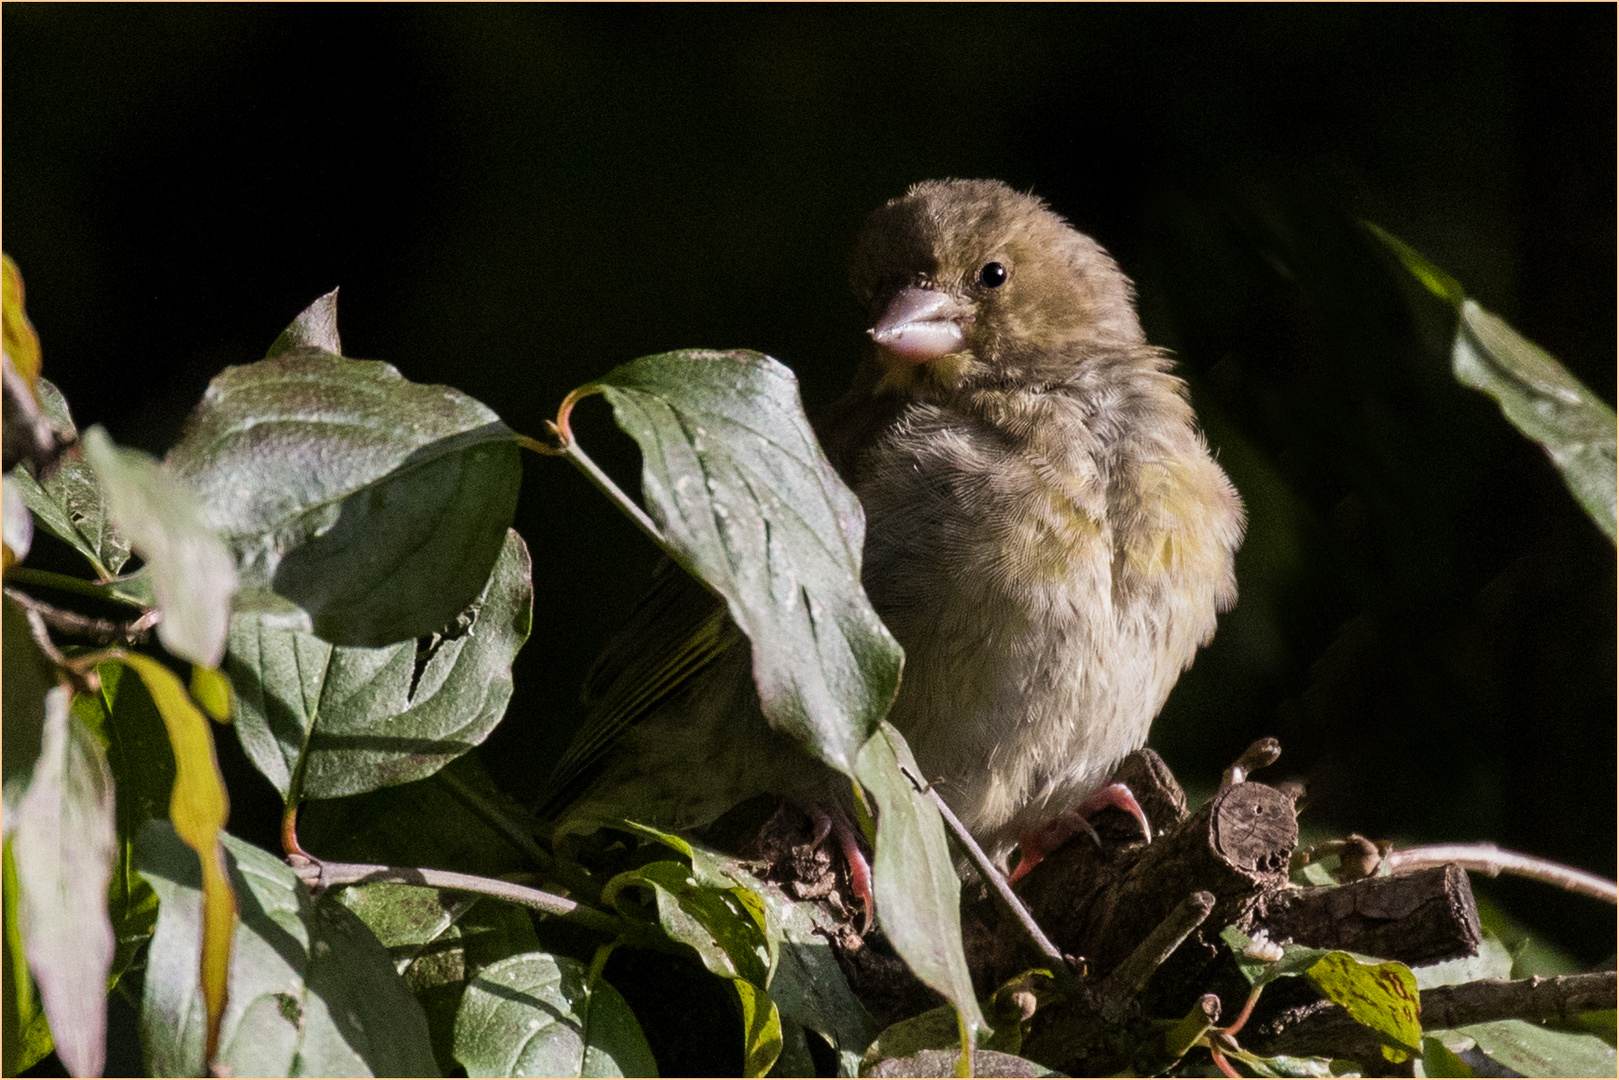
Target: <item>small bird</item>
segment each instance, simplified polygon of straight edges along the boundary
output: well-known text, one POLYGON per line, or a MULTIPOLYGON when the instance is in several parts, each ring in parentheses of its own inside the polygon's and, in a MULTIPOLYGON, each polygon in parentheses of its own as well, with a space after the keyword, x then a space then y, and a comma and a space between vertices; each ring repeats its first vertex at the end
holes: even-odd
MULTIPOLYGON (((869 319, 864 354, 849 392, 814 420, 831 463, 858 495, 867 519, 862 581, 876 609, 905 651, 903 678, 888 719, 903 733, 926 776, 1000 866, 1020 847, 1019 876, 1105 804, 1122 806, 1146 822, 1126 789, 1104 783, 1120 759, 1141 746, 1168 693, 1236 596, 1233 558, 1245 528, 1241 500, 1208 449, 1167 353, 1147 343, 1135 311, 1133 285, 1107 253, 1033 197, 998 181, 921 182, 872 213, 858 236, 850 261, 851 284, 869 319)), ((838 800, 831 772, 765 723, 751 678, 749 651, 715 599, 668 564, 623 631, 609 644, 586 683, 593 714, 558 768, 556 791, 572 796, 577 813, 617 814, 676 827, 699 827, 752 796, 770 791, 814 806, 838 800)))

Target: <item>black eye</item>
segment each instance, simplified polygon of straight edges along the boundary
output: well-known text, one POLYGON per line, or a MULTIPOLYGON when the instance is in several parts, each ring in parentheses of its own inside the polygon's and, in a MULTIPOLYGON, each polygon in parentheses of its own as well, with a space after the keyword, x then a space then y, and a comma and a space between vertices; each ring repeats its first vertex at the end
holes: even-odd
POLYGON ((984 265, 978 273, 978 283, 985 288, 992 289, 998 288, 1007 281, 1008 271, 1000 262, 991 262, 984 265))

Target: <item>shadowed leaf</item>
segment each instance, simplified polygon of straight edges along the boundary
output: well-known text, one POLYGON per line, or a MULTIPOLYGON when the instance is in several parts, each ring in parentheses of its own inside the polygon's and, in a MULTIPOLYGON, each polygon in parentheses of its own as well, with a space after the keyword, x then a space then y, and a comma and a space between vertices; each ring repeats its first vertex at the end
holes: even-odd
POLYGON ((490 572, 483 591, 460 617, 431 638, 377 648, 332 645, 309 633, 277 627, 272 621, 246 612, 233 618, 226 669, 238 695, 237 733, 248 756, 284 797, 335 798, 420 779, 484 740, 501 719, 512 692, 511 664, 530 631, 532 618, 531 566, 526 545, 515 531, 508 531, 499 559, 490 572))
POLYGON ((588 966, 568 957, 532 951, 486 967, 469 986, 455 1024, 455 1052, 470 1076, 657 1077, 657 1066, 635 1016, 621 995, 599 977, 591 987, 588 966))
MULTIPOLYGON (((429 1076, 438 1074, 421 1009, 398 976, 383 948, 360 920, 332 899, 314 900, 292 871, 273 855, 228 835, 222 840, 230 875, 242 897, 242 917, 234 933, 229 999, 212 1068, 221 1076, 429 1076)), ((191 976, 203 933, 198 917, 201 906, 199 863, 167 823, 153 821, 143 828, 136 847, 140 869, 158 892, 161 912, 150 950, 141 1017, 143 1045, 154 1076, 205 1075, 205 1011, 191 976)))
POLYGON ((345 359, 325 346, 337 344, 329 295, 296 321, 263 362, 227 369, 214 379, 165 462, 203 493, 210 524, 228 540, 245 588, 237 607, 275 614, 338 645, 381 646, 433 634, 463 610, 487 581, 514 513, 521 472, 513 434, 486 406, 451 388, 412 383, 385 363, 345 359))

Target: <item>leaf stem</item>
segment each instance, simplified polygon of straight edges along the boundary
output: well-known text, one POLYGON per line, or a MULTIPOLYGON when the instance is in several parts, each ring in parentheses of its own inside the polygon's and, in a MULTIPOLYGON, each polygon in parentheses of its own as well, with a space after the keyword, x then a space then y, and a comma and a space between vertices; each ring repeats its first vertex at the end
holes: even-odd
POLYGON ((425 868, 329 862, 293 856, 287 862, 309 888, 318 891, 345 885, 389 882, 471 893, 506 900, 614 937, 635 940, 640 937, 635 927, 616 917, 561 896, 504 880, 448 871, 425 868))
POLYGON ((564 445, 561 455, 578 469, 647 535, 655 543, 664 551, 671 552, 670 546, 660 530, 643 508, 625 493, 580 447, 576 441, 571 441, 564 445))
POLYGON ((1048 938, 1000 871, 934 788, 923 783, 902 766, 902 771, 915 788, 930 799, 974 865, 991 884, 998 899, 1023 929, 1037 948, 1059 974, 1059 981, 1074 976, 1073 964, 1048 938))
POLYGON ((23 566, 14 566, 6 572, 6 581, 13 583, 50 588, 138 608, 145 606, 117 593, 108 582, 92 582, 69 575, 23 566))
POLYGON ((116 642, 126 644, 144 643, 149 638, 151 628, 157 620, 156 609, 130 621, 122 622, 92 617, 44 603, 17 589, 7 588, 5 594, 26 609, 37 612, 47 624, 65 633, 94 639, 104 645, 116 642))

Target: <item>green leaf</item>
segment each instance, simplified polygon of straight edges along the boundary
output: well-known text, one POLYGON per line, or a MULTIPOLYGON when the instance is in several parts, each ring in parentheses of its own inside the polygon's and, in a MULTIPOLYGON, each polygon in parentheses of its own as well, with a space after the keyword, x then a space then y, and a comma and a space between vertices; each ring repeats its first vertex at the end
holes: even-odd
POLYGON ((1231 950, 1238 967, 1250 984, 1257 987, 1281 977, 1302 975, 1321 958, 1327 956, 1332 950, 1289 944, 1282 947, 1282 959, 1272 961, 1251 952, 1252 939, 1233 925, 1222 929, 1221 938, 1231 950))
POLYGON ((618 426, 633 437, 642 451, 644 499, 675 560, 725 599, 732 618, 752 641, 754 674, 765 715, 774 726, 793 735, 833 767, 852 775, 856 756, 891 703, 898 685, 903 652, 876 615, 859 582, 865 520, 857 499, 827 462, 802 410, 794 375, 777 361, 757 353, 691 350, 645 357, 623 365, 581 392, 600 390, 611 404, 618 426))
POLYGON ((1476 1071, 1468 1065, 1441 1040, 1431 1036, 1425 1036, 1423 1040, 1422 1071, 1426 1077, 1467 1078, 1477 1076, 1476 1071))
POLYGON ((430 635, 449 623, 479 594, 502 548, 515 508, 521 469, 513 434, 488 407, 451 388, 410 383, 386 363, 352 360, 297 342, 321 340, 320 333, 294 325, 264 362, 228 369, 215 378, 166 462, 204 495, 209 521, 231 543, 246 592, 239 605, 280 615, 336 645, 379 646, 430 635))
POLYGON ((73 1076, 100 1075, 104 1055, 107 979, 116 944, 107 909, 107 889, 117 855, 113 781, 99 740, 70 709, 70 691, 59 686, 48 693, 42 747, 28 790, 18 807, 10 841, 18 882, 18 929, 61 1060, 73 1076))
POLYGON ((779 1010, 765 989, 744 979, 735 979, 731 982, 737 995, 741 1012, 744 1037, 744 1075, 748 1077, 763 1077, 773 1069, 781 1054, 784 1042, 779 1010))
POLYGON ((943 823, 936 809, 911 780, 922 775, 901 734, 885 721, 861 752, 857 767, 858 780, 872 795, 879 809, 872 880, 878 919, 885 935, 916 976, 946 998, 958 1010, 972 1040, 988 1028, 975 996, 962 943, 960 917, 960 885, 947 844, 943 823))
MULTIPOLYGON (((21 467, 10 474, 31 511, 48 530, 78 550, 105 580, 120 571, 130 556, 130 542, 111 522, 95 473, 81 457, 64 455, 48 478, 41 483, 21 467)), ((78 435, 65 398, 53 384, 42 379, 38 386, 43 415, 64 435, 78 435)))
MULTIPOLYGON (((762 1077, 774 1064, 782 1048, 781 1016, 767 991, 779 956, 763 901, 757 892, 712 871, 702 876, 691 866, 665 859, 614 876, 603 889, 602 902, 614 905, 630 887, 652 891, 660 926, 672 940, 692 947, 709 971, 732 982, 743 1016, 745 1074, 762 1077)), ((629 915, 637 914, 633 905, 621 901, 618 906, 629 915)))
POLYGON ((1307 1078, 1358 1075, 1353 1062, 1341 1061, 1318 1057, 1300 1057, 1288 1055, 1279 1055, 1267 1057, 1243 1053, 1232 1055, 1261 1077, 1298 1077, 1307 1078))
POLYGON ((847 1075, 856 1075, 862 1050, 877 1036, 876 1024, 854 993, 827 942, 834 931, 831 920, 817 904, 796 902, 771 883, 761 881, 742 869, 735 861, 673 834, 629 821, 619 826, 657 841, 689 858, 696 882, 717 887, 743 886, 760 901, 767 938, 775 952, 774 972, 768 991, 782 1018, 783 1053, 791 1047, 789 1035, 794 1027, 812 1030, 823 1036, 836 1051, 847 1075))
POLYGON ((483 741, 501 719, 512 692, 511 664, 530 631, 532 616, 531 564, 526 544, 510 529, 482 591, 454 625, 425 642, 409 641, 381 648, 334 646, 306 632, 279 628, 264 618, 243 612, 232 620, 226 670, 237 692, 239 713, 234 725, 246 754, 284 797, 334 798, 421 779, 483 741))
POLYGON ((571 958, 532 952, 496 963, 480 972, 468 988, 455 1027, 456 1055, 471 1076, 633 1077, 658 1075, 655 1061, 631 1009, 618 992, 599 977, 591 987, 587 966, 571 958))
POLYGON ((0 255, 0 311, 0 342, 15 371, 21 376, 30 388, 36 387, 39 381, 42 362, 38 336, 27 317, 25 307, 25 291, 19 269, 9 255, 0 255))
MULTIPOLYGON (((660 925, 672 940, 692 947, 710 972, 724 978, 745 980, 763 989, 769 985, 774 953, 757 897, 741 886, 717 887, 700 883, 690 867, 673 861, 658 861, 615 876, 603 889, 603 903, 614 905, 626 888, 642 888, 652 892, 660 925)), ((618 904, 628 914, 634 914, 633 905, 618 904)))
POLYGON ((1508 323, 1468 299, 1461 303, 1460 318, 1451 358, 1456 379, 1495 398, 1508 420, 1525 435, 1541 445, 1557 467, 1573 495, 1612 542, 1619 533, 1619 427, 1614 412, 1541 348, 1519 335, 1508 323))
POLYGON ((1614 410, 1586 388, 1548 353, 1516 332, 1508 323, 1468 298, 1462 285, 1403 241, 1370 222, 1361 223, 1396 256, 1404 266, 1428 290, 1457 309, 1459 320, 1452 348, 1452 369, 1458 381, 1494 397, 1509 421, 1524 435, 1541 445, 1558 468, 1571 493, 1611 541, 1619 542, 1619 427, 1614 410))
POLYGON ((815 1063, 809 1049, 806 1028, 783 1017, 781 1021, 782 1047, 775 1063, 766 1075, 773 1077, 813 1077, 817 1075, 815 1063))
POLYGON ((828 943, 828 934, 817 933, 817 917, 825 914, 813 904, 794 902, 774 886, 766 884, 759 889, 782 936, 778 949, 779 959, 769 992, 784 1019, 822 1035, 838 1054, 847 1075, 856 1075, 860 1054, 877 1035, 876 1023, 853 992, 828 943))
POLYGON ((108 981, 115 985, 150 937, 156 923, 157 901, 155 893, 134 867, 133 841, 141 825, 151 817, 165 815, 177 770, 164 725, 141 681, 117 663, 99 665, 100 694, 78 694, 72 701, 73 712, 105 747, 116 788, 118 855, 109 890, 108 909, 116 944, 108 981))
POLYGON ((55 1046, 29 972, 18 926, 17 907, 18 888, 11 845, 7 840, 3 854, 4 881, 0 891, 0 901, 3 905, 3 970, 0 974, 0 1073, 6 1076, 16 1076, 49 1054, 55 1046))
MULTIPOLYGON (((312 1076, 437 1075, 423 1014, 373 935, 358 918, 331 899, 314 900, 292 871, 269 853, 225 835, 231 876, 242 899, 242 917, 235 931, 228 997, 214 1068, 221 1074, 241 1076, 312 1076)), ((204 1075, 204 1011, 197 988, 196 965, 201 935, 199 862, 167 823, 151 822, 142 830, 137 847, 140 870, 157 890, 162 907, 150 949, 141 1019, 143 1045, 154 1076, 204 1075)))
POLYGON ((174 656, 215 668, 223 655, 231 602, 238 581, 228 552, 206 520, 199 496, 171 472, 143 453, 115 446, 102 428, 95 426, 86 431, 82 443, 84 455, 100 481, 109 519, 129 538, 133 549, 143 557, 163 620, 158 625, 159 640, 174 656))
MULTIPOLYGON (((961 1028, 956 1010, 952 1005, 943 1005, 894 1023, 883 1030, 867 1047, 860 1060, 860 1071, 866 1071, 882 1060, 911 1057, 923 1050, 950 1050, 959 1056, 961 1028)), ((978 1049, 1016 1055, 1021 1049, 1021 1009, 993 1017, 1001 1024, 990 1038, 984 1040, 978 1049)), ((993 1009, 997 995, 993 995, 980 1005, 987 1009, 993 1009)), ((1013 982, 1027 983, 1026 978, 1021 976, 1013 982)))
MULTIPOLYGON (((961 1075, 957 1070, 959 1050, 923 1050, 910 1057, 882 1060, 860 1075, 866 1077, 937 1077, 961 1075)), ((984 1050, 980 1050, 973 1053, 971 1075, 979 1077, 1060 1077, 1064 1075, 1031 1061, 1009 1054, 984 1050)))
POLYGON ((205 1056, 211 1061, 215 1053, 224 1010, 239 901, 227 875, 222 837, 229 810, 228 796, 220 773, 210 726, 173 672, 146 655, 119 651, 109 654, 136 673, 163 722, 174 759, 174 781, 168 804, 168 816, 176 833, 198 858, 202 897, 200 907, 201 943, 196 951, 199 987, 203 996, 205 1015, 205 1056))
POLYGON ((1346 952, 1332 951, 1306 969, 1305 976, 1327 998, 1344 1007, 1353 1019, 1376 1032, 1385 1041, 1381 1051, 1388 1060, 1398 1063, 1421 1051, 1420 996, 1415 978, 1405 965, 1390 962, 1373 965, 1360 963, 1346 952))
POLYGON ((234 693, 228 678, 216 669, 193 665, 189 689, 190 695, 211 718, 222 723, 230 721, 235 711, 234 693))
POLYGON ((1507 980, 1512 978, 1513 956, 1493 934, 1485 931, 1477 953, 1472 956, 1412 968, 1419 990, 1489 979, 1507 980))
POLYGON ((1523 1076, 1544 1077, 1593 1077, 1614 1075, 1619 1066, 1614 1046, 1593 1034, 1556 1031, 1522 1020, 1510 1019, 1460 1027, 1457 1032, 1473 1039, 1481 1052, 1497 1063, 1523 1076))
POLYGON ((28 787, 41 749, 46 713, 46 696, 56 685, 56 671, 34 640, 27 617, 14 601, 7 597, 0 601, 3 618, 0 628, 0 735, 5 749, 0 758, 0 772, 3 776, 3 805, 0 814, 5 836, 9 837, 16 820, 16 809, 28 787))
POLYGON ((341 345, 336 323, 336 305, 338 290, 334 290, 317 298, 283 331, 271 345, 266 355, 272 357, 303 350, 316 350, 341 355, 341 345))
POLYGON ((454 1050, 454 1025, 466 986, 479 971, 493 963, 541 948, 526 910, 508 902, 395 883, 378 883, 344 888, 335 895, 338 901, 361 918, 378 938, 424 1010, 435 1056, 442 1070, 453 1071, 457 1065, 454 1050))
POLYGON ((1459 281, 1427 259, 1404 241, 1371 222, 1362 220, 1362 225, 1390 250, 1416 279, 1435 296, 1453 305, 1460 305, 1465 298, 1465 290, 1459 281))

